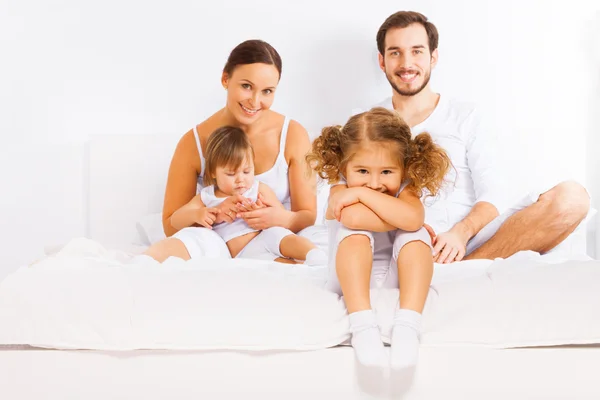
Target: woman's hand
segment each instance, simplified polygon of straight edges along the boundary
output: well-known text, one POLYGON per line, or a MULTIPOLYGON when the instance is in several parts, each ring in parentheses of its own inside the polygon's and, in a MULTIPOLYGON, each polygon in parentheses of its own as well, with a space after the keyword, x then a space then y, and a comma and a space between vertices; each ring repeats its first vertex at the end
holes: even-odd
POLYGON ((350 206, 359 202, 359 195, 361 188, 348 188, 346 189, 340 190, 330 196, 329 201, 329 206, 333 213, 336 220, 340 221, 341 216, 341 212, 344 207, 350 206))
POLYGON ((236 215, 241 210, 238 205, 243 203, 251 201, 240 194, 227 197, 221 204, 216 207, 219 211, 215 223, 223 223, 221 222, 232 223, 236 219, 236 215))
POLYGON ((278 207, 268 203, 260 192, 255 203, 241 205, 245 209, 235 215, 238 218, 243 218, 252 229, 263 230, 275 226, 287 226, 287 220, 289 212, 280 206, 278 207))

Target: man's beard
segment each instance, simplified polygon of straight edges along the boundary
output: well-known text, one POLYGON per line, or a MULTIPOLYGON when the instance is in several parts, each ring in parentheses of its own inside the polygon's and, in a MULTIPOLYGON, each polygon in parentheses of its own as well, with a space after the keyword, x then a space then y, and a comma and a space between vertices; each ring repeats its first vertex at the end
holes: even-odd
POLYGON ((424 78, 423 82, 421 86, 415 89, 411 90, 402 90, 398 88, 398 87, 388 73, 385 74, 388 81, 394 90, 399 94, 403 96, 413 96, 421 92, 428 84, 430 79, 431 73, 431 71, 428 71, 424 78))

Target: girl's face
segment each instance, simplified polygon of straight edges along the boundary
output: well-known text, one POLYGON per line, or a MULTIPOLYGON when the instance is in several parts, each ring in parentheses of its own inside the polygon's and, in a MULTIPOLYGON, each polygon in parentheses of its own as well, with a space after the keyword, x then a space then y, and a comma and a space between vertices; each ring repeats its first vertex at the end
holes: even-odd
POLYGON ((249 64, 236 66, 230 76, 223 72, 222 83, 227 90, 227 109, 241 125, 248 125, 259 119, 264 111, 270 108, 274 100, 274 96, 277 85, 279 81, 279 73, 275 66, 262 63, 249 64))
POLYGON ((237 169, 229 166, 217 166, 215 173, 215 181, 216 179, 218 189, 225 194, 229 196, 238 194, 242 194, 252 187, 251 186, 254 182, 254 167, 252 157, 246 157, 237 169))
POLYGON ((366 187, 396 197, 401 185, 403 173, 398 155, 398 151, 397 144, 389 142, 371 142, 365 141, 359 145, 357 151, 349 161, 346 167, 346 179, 348 187, 366 187))

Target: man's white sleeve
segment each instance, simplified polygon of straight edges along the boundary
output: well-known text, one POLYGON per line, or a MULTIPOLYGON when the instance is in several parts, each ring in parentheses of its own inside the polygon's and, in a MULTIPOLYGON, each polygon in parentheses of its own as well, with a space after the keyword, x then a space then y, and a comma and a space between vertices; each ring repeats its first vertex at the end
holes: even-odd
POLYGON ((497 136, 494 130, 483 124, 481 118, 477 110, 473 110, 463 123, 462 129, 466 140, 466 150, 467 162, 473 182, 475 194, 476 202, 487 202, 493 204, 501 215, 508 208, 509 204, 508 188, 506 178, 502 172, 503 171, 499 163, 500 158, 498 152, 500 151, 497 142, 497 136))

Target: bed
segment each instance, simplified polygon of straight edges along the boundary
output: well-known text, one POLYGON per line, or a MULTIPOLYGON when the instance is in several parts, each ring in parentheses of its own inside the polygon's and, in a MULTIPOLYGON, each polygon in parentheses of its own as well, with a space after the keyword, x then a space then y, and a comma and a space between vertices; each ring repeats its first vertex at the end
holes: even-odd
MULTIPOLYGON (((29 346, 25 343, 3 344, 0 349, 0 397, 8 399, 144 398, 206 398, 215 399, 250 398, 368 398, 372 396, 414 399, 448 398, 475 399, 560 399, 564 398, 585 399, 600 398, 600 389, 594 381, 600 366, 600 340, 595 322, 581 324, 594 310, 593 304, 576 315, 584 339, 519 346, 515 343, 508 349, 470 344, 424 342, 422 347, 419 366, 412 379, 399 380, 379 393, 357 376, 351 348, 341 343, 325 348, 307 350, 155 349, 130 349, 56 350, 29 346)), ((119 136, 94 137, 87 145, 85 232, 87 237, 107 248, 136 254, 154 239, 152 231, 162 202, 163 184, 172 152, 178 140, 175 136, 119 136)), ((585 245, 585 232, 564 245, 562 255, 581 255, 585 245)), ((589 298, 594 302, 599 298, 590 291, 589 298)), ((474 327, 478 320, 473 315, 471 323, 474 327)), ((577 330, 569 333, 571 338, 577 336, 577 330)))

